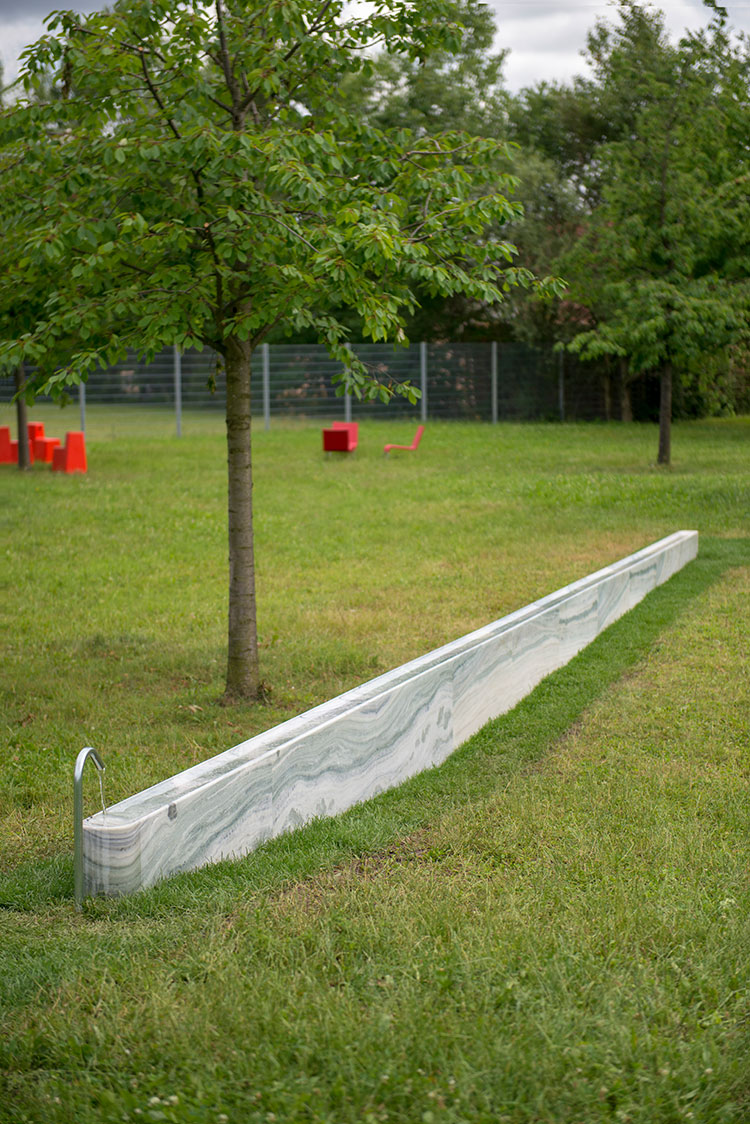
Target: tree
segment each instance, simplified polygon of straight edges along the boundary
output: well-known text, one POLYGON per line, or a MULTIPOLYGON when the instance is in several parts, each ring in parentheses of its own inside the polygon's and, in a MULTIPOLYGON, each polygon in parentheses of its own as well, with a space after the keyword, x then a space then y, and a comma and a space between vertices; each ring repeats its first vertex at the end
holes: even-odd
POLYGON ((351 75, 342 86, 342 96, 374 125, 385 130, 407 128, 421 134, 433 135, 458 130, 474 135, 495 138, 505 133, 503 125, 509 99, 502 83, 502 68, 507 51, 493 52, 496 30, 493 12, 480 0, 459 0, 456 11, 460 24, 460 33, 451 45, 437 42, 430 51, 418 57, 384 51, 376 55, 371 66, 351 75))
POLYGON ((85 17, 63 12, 51 16, 48 35, 25 53, 24 81, 29 88, 39 73, 53 70, 64 99, 44 104, 20 103, 0 117, 4 180, 19 202, 16 254, 2 256, 4 285, 21 292, 53 270, 49 291, 32 324, 7 335, 0 347, 0 363, 13 368, 23 361, 37 368, 31 388, 55 394, 99 365, 116 361, 130 347, 150 355, 165 345, 208 345, 220 353, 226 374, 229 560, 227 699, 258 697, 259 673, 255 619, 250 388, 253 349, 278 325, 292 331, 311 328, 345 364, 344 385, 358 395, 387 398, 396 389, 415 399, 416 390, 378 385, 347 347, 345 324, 330 310, 352 306, 370 338, 404 341, 404 318, 413 311, 417 286, 432 294, 465 293, 480 301, 500 300, 504 287, 532 278, 511 265, 512 250, 505 242, 482 239, 483 231, 518 214, 506 197, 507 178, 490 176, 499 146, 458 133, 422 138, 405 129, 386 132, 351 115, 334 95, 343 81, 369 67, 368 53, 378 46, 416 61, 438 47, 449 51, 461 36, 449 0, 376 0, 363 15, 337 0, 216 0, 213 9, 196 0, 118 0, 112 11, 85 17))
MULTIPOLYGON (((12 156, 9 164, 8 159, 4 163, 3 189, 0 195, 0 277, 5 273, 17 249, 15 238, 18 223, 19 201, 13 190, 8 188, 7 173, 13 169, 14 164, 12 156)), ((15 388, 16 428, 18 443, 18 469, 26 472, 30 467, 27 418, 26 385, 26 375, 23 362, 19 362, 13 372, 15 388)), ((24 319, 29 307, 28 292, 4 286, 0 293, 0 331, 25 327, 24 319)), ((0 63, 0 110, 3 104, 3 71, 0 63)), ((35 310, 39 307, 39 301, 30 303, 35 310)))
POLYGON ((659 372, 660 387, 658 464, 670 464, 673 379, 703 359, 725 352, 748 331, 749 210, 747 185, 750 168, 746 140, 750 124, 748 56, 728 31, 723 12, 717 11, 708 28, 673 45, 665 37, 662 17, 629 0, 619 0, 620 25, 613 29, 600 24, 593 38, 595 67, 601 84, 609 92, 627 89, 632 109, 632 132, 600 148, 602 202, 594 211, 583 236, 564 264, 574 297, 590 308, 597 324, 592 329, 578 334, 570 346, 588 359, 610 354, 625 359, 632 372, 659 372), (650 21, 650 49, 644 53, 645 20, 650 21))
MULTIPOLYGON (((492 10, 480 0, 458 0, 456 11, 461 30, 450 48, 439 41, 418 58, 383 50, 375 55, 370 66, 348 76, 341 85, 340 96, 352 112, 384 131, 408 129, 420 136, 439 137, 456 130, 494 139, 504 136, 508 97, 502 83, 502 68, 507 51, 493 52, 496 29, 492 10)), ((424 286, 416 286, 416 309, 404 325, 410 337, 425 340, 453 340, 473 337, 478 331, 486 339, 487 326, 496 319, 485 304, 460 291, 449 294, 429 293, 424 286)), ((507 188, 515 171, 504 150, 498 145, 497 180, 507 188)), ((351 311, 336 311, 356 333, 362 329, 351 311)), ((497 239, 507 237, 496 230, 497 239)))
POLYGON ((522 150, 548 162, 558 169, 558 176, 573 189, 582 200, 590 201, 596 195, 597 183, 595 155, 600 145, 609 138, 617 118, 600 107, 597 88, 593 82, 576 76, 570 84, 540 82, 535 86, 523 89, 509 101, 507 137, 519 145, 522 150))

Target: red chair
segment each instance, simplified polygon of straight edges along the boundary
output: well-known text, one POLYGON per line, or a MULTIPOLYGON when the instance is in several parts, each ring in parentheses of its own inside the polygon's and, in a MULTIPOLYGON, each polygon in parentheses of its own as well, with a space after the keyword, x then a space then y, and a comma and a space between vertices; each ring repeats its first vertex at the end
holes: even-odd
POLYGON ((394 449, 400 449, 410 451, 416 451, 421 440, 425 427, 424 425, 419 425, 417 429, 413 442, 409 445, 391 444, 386 444, 384 447, 384 454, 387 455, 394 449))
POLYGON ((85 438, 83 432, 67 432, 65 446, 54 449, 51 467, 53 471, 62 471, 66 473, 87 472, 87 463, 85 447, 85 438))
POLYGON ((331 428, 322 430, 323 438, 323 452, 328 453, 336 451, 343 452, 352 452, 356 449, 358 442, 358 423, 334 422, 331 428))
POLYGON ((34 422, 32 423, 27 423, 28 437, 32 445, 37 439, 44 438, 44 423, 34 422))

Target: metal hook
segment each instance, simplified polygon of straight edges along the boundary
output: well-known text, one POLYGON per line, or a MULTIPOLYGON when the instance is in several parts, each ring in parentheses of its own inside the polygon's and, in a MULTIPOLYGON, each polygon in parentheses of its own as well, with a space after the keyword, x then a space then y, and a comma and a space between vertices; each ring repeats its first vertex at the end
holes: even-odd
POLYGON ((103 780, 103 775, 105 767, 98 754, 92 747, 85 747, 79 753, 76 760, 74 771, 74 890, 76 910, 81 911, 84 892, 83 845, 83 773, 86 762, 91 756, 98 771, 102 808, 102 813, 106 815, 103 780))

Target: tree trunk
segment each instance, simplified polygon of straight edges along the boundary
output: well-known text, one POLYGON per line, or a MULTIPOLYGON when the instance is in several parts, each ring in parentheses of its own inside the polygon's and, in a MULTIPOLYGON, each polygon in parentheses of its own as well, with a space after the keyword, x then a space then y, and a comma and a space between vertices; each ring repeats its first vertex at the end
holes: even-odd
POLYGON ((250 388, 251 380, 251 345, 232 337, 227 342, 224 356, 226 368, 226 411, 228 474, 229 609, 228 620, 228 656, 225 701, 257 699, 259 694, 259 670, 257 636, 252 501, 251 414, 250 388))
POLYGON ((657 463, 661 465, 669 465, 671 461, 671 424, 672 402, 672 365, 670 361, 666 361, 661 369, 660 380, 659 442, 657 463))
POLYGON ((25 385, 25 372, 22 364, 15 371, 15 382, 17 395, 16 402, 16 410, 18 445, 18 466, 20 470, 28 470, 30 466, 26 400, 21 393, 25 385))
POLYGON ((627 358, 621 358, 619 363, 620 379, 620 421, 629 423, 633 421, 631 391, 629 377, 629 366, 627 358))
POLYGON ((605 419, 608 423, 611 419, 611 381, 608 373, 603 376, 603 385, 604 407, 605 419))

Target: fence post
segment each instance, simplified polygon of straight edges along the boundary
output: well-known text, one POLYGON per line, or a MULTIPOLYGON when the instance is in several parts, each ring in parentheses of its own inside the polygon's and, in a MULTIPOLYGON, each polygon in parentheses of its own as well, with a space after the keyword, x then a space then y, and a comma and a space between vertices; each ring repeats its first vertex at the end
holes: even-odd
POLYGON ((182 393, 181 370, 181 353, 178 346, 174 344, 173 351, 174 379, 175 413, 176 417, 176 433, 177 437, 181 437, 182 433, 182 393))
POLYGON ((79 398, 80 420, 80 429, 85 435, 86 427, 86 395, 85 382, 81 381, 79 384, 79 398))
POLYGON ((428 371, 427 354, 427 342, 420 342, 420 378, 421 400, 421 420, 424 424, 427 420, 427 375, 428 371))
POLYGON ((498 420, 498 348, 497 341, 491 341, 491 416, 492 424, 497 424, 498 420))
POLYGON ((565 420, 564 374, 564 354, 561 349, 558 354, 558 393, 559 415, 561 422, 565 420))
POLYGON ((346 390, 344 397, 344 404, 345 422, 351 423, 352 419, 352 397, 350 392, 346 390))
POLYGON ((270 352, 268 343, 261 344, 262 356, 262 376, 264 428, 267 432, 270 428, 270 352))

